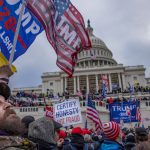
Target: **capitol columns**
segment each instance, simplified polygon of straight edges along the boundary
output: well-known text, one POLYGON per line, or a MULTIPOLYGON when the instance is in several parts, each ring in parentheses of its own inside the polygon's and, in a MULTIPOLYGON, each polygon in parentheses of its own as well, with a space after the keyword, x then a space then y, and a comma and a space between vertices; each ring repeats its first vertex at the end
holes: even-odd
POLYGON ((61 79, 61 90, 60 90, 62 94, 64 91, 64 90, 63 87, 64 89, 63 84, 64 86, 63 81, 63 76, 61 79))
POLYGON ((98 75, 96 73, 95 77, 96 75, 96 91, 97 93, 99 89, 98 82, 98 75))
POLYGON ((118 73, 119 86, 121 89, 122 91, 121 79, 120 73, 118 73))
POLYGON ((77 90, 80 91, 80 87, 79 76, 77 76, 77 90))
POLYGON ((65 91, 67 87, 67 77, 65 77, 65 91))
POLYGON ((122 76, 123 89, 124 91, 126 88, 125 77, 123 73, 122 76))
POLYGON ((112 83, 111 78, 111 74, 108 74, 109 82, 109 87, 111 93, 112 91, 112 83))
POLYGON ((77 91, 76 90, 76 76, 72 77, 74 78, 74 93, 75 95, 77 91))
POLYGON ((86 79, 86 88, 88 94, 89 92, 89 79, 87 74, 86 79))

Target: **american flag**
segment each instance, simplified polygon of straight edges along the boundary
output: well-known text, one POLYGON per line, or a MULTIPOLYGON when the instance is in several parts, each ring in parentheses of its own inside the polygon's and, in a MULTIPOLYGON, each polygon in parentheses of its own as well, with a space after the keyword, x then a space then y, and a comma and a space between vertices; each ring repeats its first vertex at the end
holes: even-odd
POLYGON ((86 113, 87 117, 88 118, 94 122, 95 124, 95 129, 96 131, 101 130, 103 130, 102 123, 99 117, 98 111, 96 109, 94 102, 93 102, 91 97, 89 95, 87 105, 87 113, 86 111, 87 115, 86 113))
POLYGON ((141 108, 137 107, 136 112, 136 120, 138 120, 138 122, 141 122, 141 114, 140 109, 141 108))
POLYGON ((40 21, 45 29, 48 40, 55 50, 55 51, 57 55, 57 60, 56 64, 64 71, 70 76, 73 74, 75 63, 76 65, 77 57, 77 53, 84 49, 90 49, 91 47, 91 42, 89 38, 89 36, 85 28, 84 20, 78 10, 71 4, 70 0, 29 0, 27 5, 28 7, 32 12, 40 21))
POLYGON ((102 98, 106 98, 107 97, 108 87, 108 80, 107 75, 102 75, 102 98))

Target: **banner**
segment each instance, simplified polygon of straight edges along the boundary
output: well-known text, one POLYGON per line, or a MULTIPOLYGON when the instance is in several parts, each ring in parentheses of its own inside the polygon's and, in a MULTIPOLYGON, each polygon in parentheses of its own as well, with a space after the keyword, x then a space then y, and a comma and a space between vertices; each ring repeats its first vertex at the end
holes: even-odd
MULTIPOLYGON (((0 52, 8 61, 10 56, 10 55, 13 45, 14 36, 16 29, 17 24, 20 12, 22 5, 22 0, 0 0, 0 49, 1 47, 0 52)), ((26 7, 25 9, 22 18, 20 30, 18 38, 15 52, 13 61, 14 61, 21 55, 25 53, 28 48, 32 43, 35 39, 38 34, 42 32, 43 29, 41 25, 37 19, 32 15, 26 7)))
POLYGON ((138 101, 128 101, 130 102, 126 102, 118 103, 120 102, 111 103, 109 106, 110 116, 110 120, 112 121, 116 121, 114 122, 120 123, 120 120, 123 120, 125 124, 126 123, 133 122, 138 122, 137 117, 136 119, 136 115, 137 107, 140 107, 140 102, 138 101), (131 114, 130 116, 126 113, 128 108, 130 108, 130 112, 131 114))
POLYGON ((57 123, 58 122, 64 126, 67 126, 75 124, 82 123, 82 119, 80 105, 79 100, 75 100, 77 99, 73 100, 68 100, 61 103, 55 104, 54 107, 54 119, 57 123))

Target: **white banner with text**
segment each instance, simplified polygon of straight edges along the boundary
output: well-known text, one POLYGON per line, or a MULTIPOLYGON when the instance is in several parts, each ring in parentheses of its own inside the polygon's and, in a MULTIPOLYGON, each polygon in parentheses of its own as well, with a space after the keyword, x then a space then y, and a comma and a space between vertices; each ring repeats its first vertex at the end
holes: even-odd
POLYGON ((55 104, 54 107, 54 120, 58 122, 64 126, 66 126, 82 123, 82 119, 80 105, 79 100, 75 99, 70 99, 72 100, 67 100, 61 103, 55 104))

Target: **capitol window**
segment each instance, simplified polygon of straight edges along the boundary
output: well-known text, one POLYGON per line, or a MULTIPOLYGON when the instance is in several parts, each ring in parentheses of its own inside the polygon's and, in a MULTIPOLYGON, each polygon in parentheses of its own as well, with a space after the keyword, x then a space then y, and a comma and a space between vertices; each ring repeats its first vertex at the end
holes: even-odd
POLYGON ((53 82, 50 82, 50 86, 53 86, 53 82))

